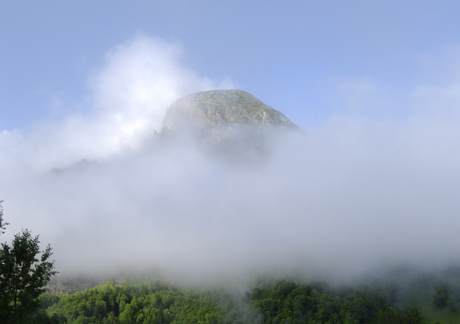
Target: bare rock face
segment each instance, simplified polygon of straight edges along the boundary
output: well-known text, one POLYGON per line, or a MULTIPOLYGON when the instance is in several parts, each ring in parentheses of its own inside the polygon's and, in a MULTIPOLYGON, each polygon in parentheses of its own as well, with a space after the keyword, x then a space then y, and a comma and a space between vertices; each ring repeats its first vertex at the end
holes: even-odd
POLYGON ((298 130, 296 125, 280 112, 263 103, 247 92, 236 90, 213 90, 193 94, 179 99, 169 107, 164 118, 161 133, 165 136, 181 134, 195 138, 212 153, 229 160, 240 160, 245 162, 250 158, 263 156, 269 153, 271 143, 275 133, 298 130))
POLYGON ((227 129, 233 126, 268 126, 285 127, 291 129, 297 129, 296 125, 280 112, 266 105, 247 92, 239 90, 213 90, 193 94, 189 96, 181 98, 171 105, 167 112, 163 121, 163 132, 176 131, 187 127, 191 127, 201 130, 213 128, 222 128, 227 129))

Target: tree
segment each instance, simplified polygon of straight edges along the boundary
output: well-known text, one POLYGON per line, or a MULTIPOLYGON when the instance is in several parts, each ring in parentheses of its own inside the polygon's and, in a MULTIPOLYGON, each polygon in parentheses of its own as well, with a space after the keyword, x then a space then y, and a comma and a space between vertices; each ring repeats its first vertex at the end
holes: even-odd
POLYGON ((444 284, 442 284, 436 288, 435 293, 433 297, 433 303, 436 308, 441 310, 448 306, 451 295, 451 294, 450 290, 448 286, 444 284))
MULTIPOLYGON (((52 253, 49 244, 44 251, 40 251, 39 243, 39 236, 33 237, 30 232, 26 229, 14 236, 11 246, 6 243, 1 243, 0 256, 0 322, 5 324, 14 323, 27 323, 39 305, 38 297, 44 291, 43 287, 48 283, 52 275, 56 274, 54 267, 54 261, 48 261, 52 253)), ((3 210, 0 204, 0 223, 1 233, 3 233, 6 223, 3 223, 3 210)))
POLYGON ((2 205, 3 201, 0 201, 0 234, 3 234, 5 229, 6 225, 8 225, 8 223, 5 223, 3 219, 3 209, 2 205))

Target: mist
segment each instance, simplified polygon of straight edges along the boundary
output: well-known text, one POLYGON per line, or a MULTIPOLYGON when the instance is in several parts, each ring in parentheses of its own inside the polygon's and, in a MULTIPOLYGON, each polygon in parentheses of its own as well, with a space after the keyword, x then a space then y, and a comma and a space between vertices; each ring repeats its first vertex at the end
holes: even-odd
POLYGON ((22 228, 27 228, 53 247, 56 269, 62 273, 110 274, 118 269, 155 270, 174 276, 202 280, 243 275, 273 269, 340 278, 352 277, 384 265, 408 263, 423 267, 439 267, 459 260, 460 196, 460 134, 457 96, 438 88, 420 87, 409 95, 412 104, 410 117, 403 120, 360 118, 355 115, 337 114, 314 129, 297 132, 273 132, 266 140, 268 153, 253 163, 228 163, 207 153, 194 139, 162 140, 154 133, 161 130, 162 119, 168 106, 180 97, 197 91, 235 87, 230 80, 213 81, 185 67, 180 60, 183 52, 181 45, 139 35, 108 52, 102 66, 91 75, 88 82, 89 96, 79 104, 85 109, 58 119, 38 121, 26 129, 0 131, 0 199, 4 200, 4 219, 10 223, 4 238, 8 240, 22 228))

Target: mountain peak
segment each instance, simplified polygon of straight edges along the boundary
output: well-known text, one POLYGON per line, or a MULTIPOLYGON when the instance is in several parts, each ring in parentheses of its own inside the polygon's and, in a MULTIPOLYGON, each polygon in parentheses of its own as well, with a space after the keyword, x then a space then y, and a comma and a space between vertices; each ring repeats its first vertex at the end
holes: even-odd
POLYGON ((188 126, 192 126, 199 129, 222 127, 227 128, 238 125, 242 126, 257 125, 284 127, 291 129, 298 129, 296 125, 280 112, 263 103, 252 95, 244 91, 238 90, 212 90, 193 94, 179 99, 171 105, 167 112, 163 121, 163 132, 176 131, 188 126))

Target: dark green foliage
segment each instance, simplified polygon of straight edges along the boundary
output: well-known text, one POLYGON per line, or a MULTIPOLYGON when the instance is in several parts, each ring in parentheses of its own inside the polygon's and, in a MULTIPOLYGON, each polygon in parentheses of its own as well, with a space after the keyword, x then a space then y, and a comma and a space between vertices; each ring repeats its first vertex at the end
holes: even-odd
MULTIPOLYGON (((15 323, 38 322, 33 319, 34 312, 40 304, 38 297, 44 292, 44 287, 49 281, 51 276, 55 274, 53 270, 53 262, 47 261, 52 254, 49 245, 44 251, 40 251, 39 244, 39 236, 33 237, 29 231, 24 230, 20 233, 15 235, 11 246, 6 243, 1 243, 0 256, 0 323, 4 324, 15 323)), ((3 223, 3 213, 0 207, 0 219, 3 223)), ((0 224, 2 232, 4 228, 4 224, 0 224)))
POLYGON ((222 324, 233 323, 240 324, 279 323, 300 324, 307 323, 349 324, 353 323, 388 324, 420 324, 427 323, 419 310, 412 307, 397 308, 390 303, 393 286, 385 287, 378 283, 350 288, 332 288, 323 283, 299 284, 291 281, 265 282, 252 289, 252 292, 241 295, 231 295, 223 290, 191 290, 177 287, 161 281, 153 281, 140 284, 127 283, 118 285, 111 281, 103 285, 70 295, 56 296, 49 294, 42 295, 43 304, 49 317, 47 323, 114 323, 118 324, 131 323, 153 324, 160 323, 203 323, 222 324))
POLYGON ((378 324, 407 324, 422 323, 426 323, 422 314, 420 310, 412 307, 406 307, 402 309, 397 309, 396 311, 390 307, 385 307, 378 312, 375 323, 378 324))
MULTIPOLYGON (((161 281, 153 281, 134 285, 128 282, 122 285, 117 285, 110 280, 106 284, 71 295, 61 296, 46 310, 51 317, 58 316, 70 323, 138 323, 147 324, 154 323, 256 323, 249 312, 245 313, 244 306, 240 307, 236 305, 233 298, 223 291, 198 291, 181 289, 161 281)), ((50 294, 46 294, 45 299, 51 300, 50 294)))
POLYGON ((443 309, 449 305, 451 295, 451 291, 447 285, 439 285, 435 290, 435 292, 433 298, 433 305, 438 309, 443 309))
POLYGON ((321 282, 302 284, 284 280, 276 282, 261 282, 249 292, 244 294, 230 294, 223 289, 203 290, 184 289, 161 281, 152 281, 139 284, 115 284, 112 280, 97 287, 70 295, 56 296, 47 293, 42 295, 43 307, 49 316, 46 323, 114 323, 119 324, 130 323, 137 324, 175 323, 252 324, 266 323, 313 324, 321 323, 334 324, 354 323, 379 324, 422 324, 427 323, 419 309, 412 307, 398 307, 393 304, 395 285, 386 286, 378 282, 352 287, 332 288, 321 282))
POLYGON ((254 288, 251 300, 256 312, 262 314, 264 323, 288 323, 292 324, 301 323, 373 323, 377 324, 390 323, 408 323, 412 324, 425 323, 424 318, 420 311, 414 308, 395 309, 391 307, 389 302, 392 298, 392 286, 385 290, 379 283, 372 286, 361 286, 355 289, 345 288, 335 290, 323 284, 300 285, 293 283, 281 282, 274 286, 262 289, 254 288))

